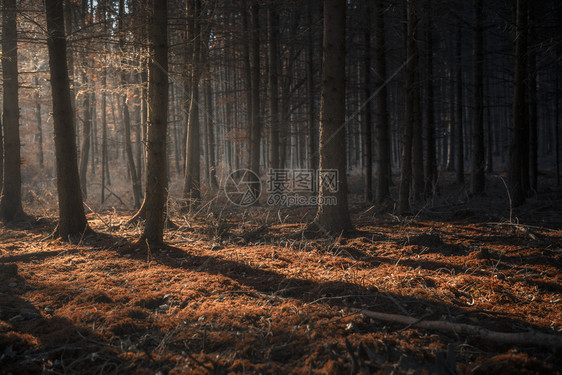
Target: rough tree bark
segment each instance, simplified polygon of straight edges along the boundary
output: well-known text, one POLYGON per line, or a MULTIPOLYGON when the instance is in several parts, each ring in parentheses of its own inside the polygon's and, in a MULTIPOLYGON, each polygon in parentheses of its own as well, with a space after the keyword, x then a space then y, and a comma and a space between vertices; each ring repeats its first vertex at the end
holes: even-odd
POLYGON ((168 102, 168 59, 167 2, 150 1, 151 9, 150 33, 151 45, 151 58, 149 62, 149 109, 147 139, 147 156, 145 194, 143 205, 140 210, 144 209, 146 221, 140 243, 145 241, 150 247, 158 247, 163 245, 164 216, 167 193, 167 172, 166 168, 167 158, 166 146, 168 102))
POLYGON ((75 140, 76 132, 72 107, 70 85, 67 64, 65 28, 63 14, 63 0, 46 0, 47 29, 48 35, 47 42, 48 46, 52 93, 54 132, 59 212, 59 222, 55 234, 65 239, 81 235, 90 229, 85 216, 77 164, 77 152, 75 140))
POLYGON ((352 228, 347 201, 345 108, 345 35, 346 7, 347 2, 343 0, 324 0, 323 51, 322 80, 320 118, 320 132, 319 167, 320 171, 336 170, 338 174, 336 183, 340 186, 333 190, 327 184, 319 183, 319 203, 317 212, 314 222, 322 231, 338 234, 352 228), (335 197, 336 201, 334 205, 323 204, 322 199, 330 196, 335 197))

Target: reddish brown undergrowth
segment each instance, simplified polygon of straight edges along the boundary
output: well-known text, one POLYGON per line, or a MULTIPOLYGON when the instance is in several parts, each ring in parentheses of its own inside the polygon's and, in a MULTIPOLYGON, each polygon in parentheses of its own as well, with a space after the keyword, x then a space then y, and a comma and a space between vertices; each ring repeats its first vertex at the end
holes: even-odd
POLYGON ((128 218, 114 212, 90 214, 90 221, 97 234, 71 244, 48 237, 55 224, 49 220, 27 227, 1 227, 0 238, 0 372, 16 374, 61 374, 304 373, 487 373, 555 373, 561 370, 560 349, 524 345, 506 345, 456 334, 424 330, 370 319, 354 309, 400 314, 428 320, 441 320, 476 325, 497 331, 516 332, 535 330, 560 336, 562 328, 562 232, 558 230, 558 207, 529 206, 529 218, 538 216, 536 210, 543 210, 540 223, 509 223, 465 207, 446 213, 428 209, 416 218, 400 218, 387 214, 373 214, 369 208, 354 208, 357 231, 345 237, 327 238, 301 231, 314 212, 304 208, 278 211, 272 208, 222 211, 202 210, 192 218, 173 217, 178 228, 167 232, 168 248, 151 250, 135 244, 139 228, 120 225, 128 218))

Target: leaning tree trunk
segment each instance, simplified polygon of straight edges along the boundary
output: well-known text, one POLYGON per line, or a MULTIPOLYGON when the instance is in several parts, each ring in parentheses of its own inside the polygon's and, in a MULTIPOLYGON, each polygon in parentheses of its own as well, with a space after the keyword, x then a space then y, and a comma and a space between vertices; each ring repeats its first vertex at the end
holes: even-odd
POLYGON ((475 20, 476 24, 474 32, 474 107, 472 147, 471 180, 471 190, 473 194, 480 195, 484 193, 485 187, 485 159, 484 136, 484 72, 483 68, 484 64, 483 43, 483 0, 474 0, 475 16, 475 20))
POLYGON ((322 82, 320 116, 320 133, 319 166, 320 174, 333 171, 337 173, 335 185, 319 182, 319 202, 318 209, 314 222, 322 231, 338 234, 352 228, 347 202, 345 103, 345 40, 346 0, 324 0, 324 23, 323 42, 324 48, 322 60, 322 82), (321 201, 331 196, 337 201, 332 206, 321 201))
POLYGON ((16 19, 17 15, 16 0, 3 0, 2 39, 3 98, 4 154, 4 162, 2 196, 0 202, 0 219, 7 221, 17 220, 25 216, 21 201, 21 167, 19 123, 18 85, 17 32, 16 19))
POLYGON ((47 21, 49 62, 51 79, 53 107, 53 115, 58 197, 59 203, 59 221, 56 235, 64 239, 81 235, 89 229, 84 211, 78 171, 74 118, 72 109, 70 85, 67 66, 66 45, 62 0, 46 0, 46 9, 47 21))
POLYGON ((516 13, 516 31, 515 42, 516 48, 514 86, 513 113, 514 118, 511 137, 510 148, 510 157, 508 174, 510 186, 511 204, 518 206, 524 203, 525 197, 522 181, 523 164, 521 152, 525 138, 524 132, 526 119, 525 112, 525 85, 526 71, 527 37, 526 33, 527 23, 527 0, 517 0, 516 13))
POLYGON ((155 0, 151 0, 152 9, 151 32, 152 55, 149 64, 149 116, 147 138, 147 153, 146 192, 142 210, 144 209, 146 221, 144 230, 140 242, 146 241, 149 246, 163 246, 164 215, 166 199, 167 177, 166 165, 167 161, 166 150, 168 99, 168 64, 167 1, 161 2, 155 0))

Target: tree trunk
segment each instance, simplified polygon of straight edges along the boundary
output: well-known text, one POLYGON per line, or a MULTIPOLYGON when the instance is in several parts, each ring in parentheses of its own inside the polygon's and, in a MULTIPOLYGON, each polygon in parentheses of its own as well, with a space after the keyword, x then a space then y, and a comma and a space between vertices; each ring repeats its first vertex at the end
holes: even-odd
POLYGON ((352 228, 347 202, 346 143, 345 118, 345 40, 346 0, 324 0, 323 50, 322 81, 320 119, 320 127, 319 192, 318 196, 319 200, 318 209, 314 222, 322 231, 337 234, 352 228), (335 177, 334 185, 329 185, 330 179, 323 180, 323 173, 332 173, 331 177, 335 177), (335 198, 335 204, 328 204, 322 201, 331 196, 335 198), (334 171, 337 175, 333 176, 334 171))
POLYGON ((152 57, 149 61, 149 114, 147 138, 147 157, 146 190, 145 199, 143 204, 146 220, 141 242, 145 241, 150 247, 163 245, 164 215, 167 195, 166 150, 168 99, 168 61, 167 2, 160 2, 156 0, 151 0, 151 20, 150 25, 151 53, 152 57))
POLYGON ((387 78, 386 65, 386 48, 384 18, 384 5, 382 0, 375 1, 375 43, 376 65, 375 85, 378 92, 376 96, 376 105, 378 115, 376 129, 376 161, 377 165, 376 172, 376 198, 378 203, 381 203, 390 196, 390 187, 391 173, 389 124, 387 78))
POLYGON ((426 128, 425 171, 425 186, 424 190, 426 196, 431 196, 436 192, 437 178, 437 164, 436 155, 435 132, 435 111, 434 96, 433 53, 432 10, 431 0, 426 0, 426 16, 427 18, 425 27, 427 48, 426 51, 427 76, 425 89, 426 93, 426 99, 425 97, 427 120, 426 128))
POLYGON ((201 0, 195 0, 193 3, 192 14, 193 20, 192 33, 193 45, 192 54, 191 83, 190 92, 191 94, 189 106, 187 130, 186 151, 186 166, 184 179, 183 196, 186 204, 185 208, 197 203, 201 198, 200 185, 200 156, 201 154, 199 112, 199 85, 201 73, 200 61, 201 51, 201 24, 200 18, 201 0))
POLYGON ((273 7, 268 9, 269 43, 269 70, 270 108, 271 124, 270 133, 269 156, 270 169, 280 169, 279 160, 279 97, 278 74, 279 50, 278 44, 279 34, 279 18, 276 10, 273 7))
POLYGON ((524 203, 525 199, 525 192, 523 189, 523 163, 521 153, 526 136, 524 133, 526 118, 525 117, 525 90, 527 43, 527 0, 517 0, 516 10, 515 61, 514 91, 513 108, 513 122, 510 146, 509 177, 511 201, 512 205, 516 207, 524 203))
POLYGON ((463 88, 462 65, 462 30, 459 22, 457 30, 457 44, 456 49, 457 59, 456 63, 457 67, 456 72, 457 81, 456 86, 456 114, 455 119, 457 124, 456 127, 456 181, 460 184, 464 184, 464 140, 463 117, 463 88))
POLYGON ((74 117, 71 102, 70 84, 67 67, 66 44, 62 0, 46 0, 46 11, 47 19, 49 63, 52 89, 55 150, 57 175, 57 184, 59 207, 59 222, 56 234, 64 239, 80 235, 89 230, 84 211, 78 171, 75 137, 76 132, 74 122, 74 117))
POLYGON ((87 86, 88 84, 88 79, 85 73, 82 77, 82 83, 86 88, 84 94, 82 123, 83 121, 83 135, 81 139, 80 158, 79 168, 80 184, 82 191, 83 197, 87 198, 87 179, 88 163, 90 155, 90 147, 91 143, 90 141, 92 118, 91 120, 90 99, 91 95, 87 86))
MULTIPOLYGON (((123 117, 124 137, 124 144, 128 168, 131 178, 134 203, 134 208, 137 209, 141 207, 142 192, 142 188, 139 176, 135 164, 131 141, 131 124, 129 107, 128 102, 127 83, 127 73, 123 68, 120 72, 120 83, 121 93, 120 97, 123 117)), ((119 16, 118 20, 119 38, 119 46, 122 52, 125 52, 125 44, 124 35, 126 31, 123 24, 125 16, 124 9, 124 0, 119 0, 119 16)), ((126 61, 123 59, 122 63, 126 66, 126 61)))
MULTIPOLYGON (((259 2, 254 0, 251 9, 251 47, 251 99, 252 103, 251 107, 250 150, 250 162, 249 169, 256 173, 249 175, 253 178, 260 175, 260 154, 261 132, 260 107, 260 100, 259 96, 260 90, 260 58, 259 21, 259 2)), ((258 184, 252 183, 252 187, 258 186, 258 184)), ((257 197, 257 192, 253 192, 255 193, 257 197)))
POLYGON ((44 169, 44 161, 43 138, 43 131, 41 111, 40 92, 41 88, 39 84, 38 74, 37 72, 35 78, 36 93, 35 97, 36 105, 37 134, 38 152, 37 157, 38 155, 38 162, 40 169, 44 169))
POLYGON ((3 0, 2 25, 2 66, 3 88, 3 119, 4 135, 3 139, 4 145, 4 163, 2 195, 0 201, 0 219, 10 222, 25 217, 21 201, 21 167, 19 121, 18 80, 17 24, 16 26, 17 11, 16 0, 3 0))
POLYGON ((372 14, 372 7, 367 4, 364 17, 364 28, 363 33, 365 50, 364 51, 364 59, 363 63, 364 77, 363 101, 367 101, 364 109, 363 124, 363 159, 365 164, 364 187, 365 200, 369 203, 373 201, 373 187, 372 181, 373 177, 372 136, 372 112, 373 108, 371 98, 372 93, 371 84, 371 32, 370 21, 372 14))
POLYGON ((314 170, 318 169, 318 146, 316 124, 315 99, 314 80, 314 61, 313 57, 314 51, 314 29, 312 26, 312 11, 313 1, 309 0, 307 6, 307 22, 310 26, 307 33, 307 94, 308 116, 308 149, 309 161, 308 168, 314 170))
POLYGON ((484 71, 483 34, 483 0, 474 0, 475 16, 474 43, 473 49, 474 63, 474 107, 472 136, 472 152, 471 175, 471 188, 472 194, 479 195, 483 194, 485 190, 485 159, 484 136, 484 71))
MULTIPOLYGON (((530 189, 535 192, 537 191, 538 173, 538 113, 537 108, 538 104, 537 93, 538 88, 537 85, 537 47, 533 46, 529 51, 529 81, 528 85, 529 89, 529 165, 529 173, 530 189)), ((532 42, 535 44, 539 41, 536 38, 536 26, 534 23, 536 19, 536 11, 532 6, 529 10, 530 13, 529 17, 532 42)))
POLYGON ((401 177, 399 189, 398 213, 405 214, 410 208, 409 197, 410 199, 410 188, 412 176, 412 161, 413 131, 415 119, 415 101, 416 99, 415 90, 418 89, 416 83, 416 65, 414 60, 417 59, 416 50, 415 30, 416 26, 416 17, 412 0, 409 0, 407 4, 407 23, 406 42, 407 46, 406 57, 407 61, 406 70, 405 95, 405 117, 403 131, 403 144, 401 162, 401 177))

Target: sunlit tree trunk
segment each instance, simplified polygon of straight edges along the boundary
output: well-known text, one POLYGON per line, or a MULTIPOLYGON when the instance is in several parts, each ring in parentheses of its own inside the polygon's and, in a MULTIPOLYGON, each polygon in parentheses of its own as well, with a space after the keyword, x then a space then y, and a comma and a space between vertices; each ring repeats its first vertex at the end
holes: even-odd
POLYGON ((62 0, 46 0, 46 9, 47 21, 49 62, 52 93, 55 149, 57 177, 57 184, 59 207, 59 221, 56 234, 64 239, 80 235, 89 230, 84 211, 78 171, 75 137, 76 132, 74 122, 74 116, 71 103, 71 95, 67 64, 66 45, 62 0))
POLYGON ((321 172, 333 170, 338 173, 338 189, 331 189, 328 184, 319 183, 319 197, 320 202, 314 222, 323 231, 336 234, 352 229, 347 200, 346 151, 345 111, 345 40, 346 0, 324 0, 323 53, 321 101, 320 114, 320 151, 319 168, 321 172), (322 200, 330 195, 336 198, 336 204, 322 204, 322 200))

